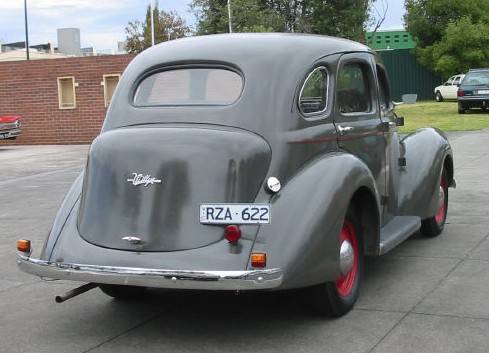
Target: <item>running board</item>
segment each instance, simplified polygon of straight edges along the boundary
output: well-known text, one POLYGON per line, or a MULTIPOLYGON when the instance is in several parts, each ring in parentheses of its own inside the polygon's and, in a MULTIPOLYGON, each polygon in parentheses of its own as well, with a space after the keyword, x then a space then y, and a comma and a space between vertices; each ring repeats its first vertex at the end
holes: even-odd
POLYGON ((421 225, 421 221, 420 217, 414 216, 396 216, 391 221, 381 228, 380 236, 379 255, 383 255, 391 250, 408 238, 413 234, 420 229, 421 225))

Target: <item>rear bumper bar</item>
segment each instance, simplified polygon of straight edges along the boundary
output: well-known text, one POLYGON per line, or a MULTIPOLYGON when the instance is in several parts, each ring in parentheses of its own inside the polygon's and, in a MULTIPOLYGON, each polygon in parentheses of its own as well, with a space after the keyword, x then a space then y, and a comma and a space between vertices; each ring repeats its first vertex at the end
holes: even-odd
POLYGON ((15 130, 10 130, 0 131, 0 140, 16 138, 16 137, 20 136, 21 132, 20 128, 15 130))
POLYGON ((82 282, 162 288, 177 289, 212 290, 256 290, 276 288, 281 285, 283 276, 281 269, 275 269, 240 271, 189 271, 118 267, 59 263, 45 261, 28 257, 22 253, 17 253, 17 266, 24 272, 47 278, 78 281, 82 282))

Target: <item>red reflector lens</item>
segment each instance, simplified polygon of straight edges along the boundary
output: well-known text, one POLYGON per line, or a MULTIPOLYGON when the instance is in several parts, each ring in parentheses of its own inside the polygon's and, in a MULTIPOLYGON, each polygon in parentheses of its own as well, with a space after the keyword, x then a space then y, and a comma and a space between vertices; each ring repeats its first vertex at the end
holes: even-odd
POLYGON ((458 90, 457 92, 457 96, 459 97, 463 97, 465 94, 464 90, 458 90))
POLYGON ((251 266, 254 267, 266 267, 266 254, 264 253, 252 253, 251 256, 251 266))
POLYGON ((239 239, 241 236, 241 232, 240 228, 236 225, 229 225, 225 227, 225 233, 224 235, 227 240, 232 243, 236 243, 239 239))

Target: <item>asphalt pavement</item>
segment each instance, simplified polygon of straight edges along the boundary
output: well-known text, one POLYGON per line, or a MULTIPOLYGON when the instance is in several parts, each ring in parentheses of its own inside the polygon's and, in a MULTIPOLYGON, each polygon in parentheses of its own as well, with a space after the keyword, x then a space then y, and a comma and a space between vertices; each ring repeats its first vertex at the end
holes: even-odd
POLYGON ((74 283, 62 281, 46 282, 17 270, 15 262, 15 241, 22 237, 31 238, 35 250, 39 251, 65 193, 85 163, 88 146, 38 146, 0 147, 0 352, 118 352, 254 352, 319 352, 432 353, 489 352, 489 162, 489 131, 450 135, 455 157, 456 190, 450 189, 448 219, 444 234, 434 239, 426 239, 417 234, 387 255, 367 260, 367 274, 359 301, 352 312, 340 319, 323 319, 310 312, 298 293, 274 293, 239 295, 228 293, 195 293, 152 291, 141 301, 121 302, 110 298, 96 289, 58 305, 53 298, 75 287, 74 283))

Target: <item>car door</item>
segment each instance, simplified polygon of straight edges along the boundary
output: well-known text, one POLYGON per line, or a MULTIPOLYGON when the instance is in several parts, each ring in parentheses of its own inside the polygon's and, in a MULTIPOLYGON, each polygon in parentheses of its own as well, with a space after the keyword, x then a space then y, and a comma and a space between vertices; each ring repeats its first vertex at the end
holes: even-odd
POLYGON ((384 224, 398 214, 398 195, 400 170, 398 166, 403 148, 401 145, 401 139, 398 133, 397 122, 397 117, 395 113, 395 107, 391 99, 389 82, 386 70, 382 65, 377 64, 376 69, 378 89, 380 117, 382 122, 385 127, 383 130, 386 146, 386 164, 389 168, 386 168, 386 200, 383 212, 383 218, 384 224))
POLYGON ((382 128, 378 103, 376 79, 373 67, 373 58, 371 54, 365 53, 344 54, 340 60, 337 71, 334 121, 337 131, 339 148, 358 157, 367 165, 375 179, 380 196, 383 196, 386 190, 386 140, 382 128))
POLYGON ((462 77, 459 74, 457 77, 456 75, 450 87, 449 85, 450 89, 449 92, 446 97, 448 99, 455 99, 457 98, 457 94, 458 88, 461 82, 462 77))
POLYGON ((451 76, 440 89, 441 95, 442 93, 443 98, 448 99, 449 99, 450 93, 455 76, 451 76))

